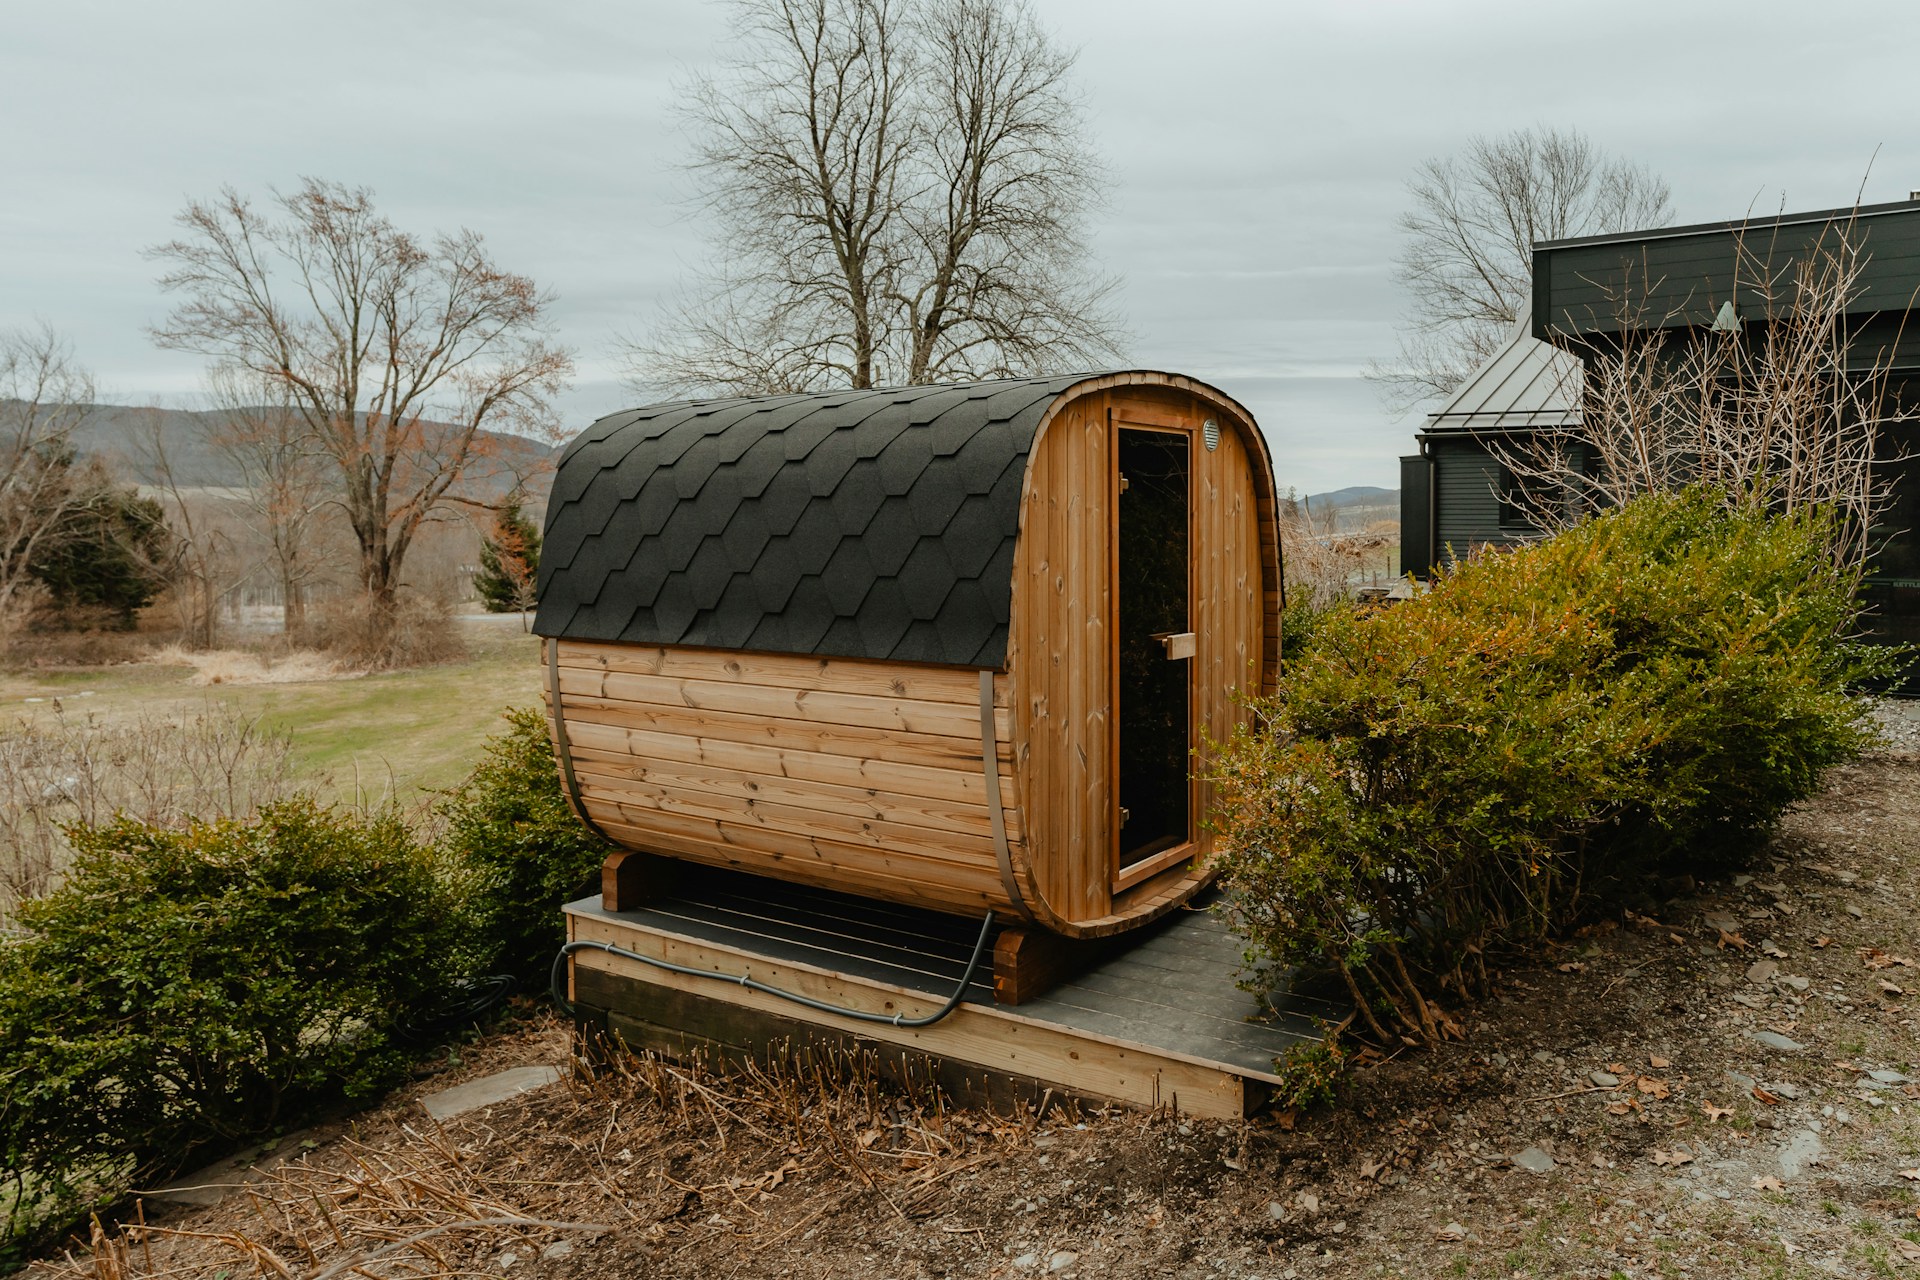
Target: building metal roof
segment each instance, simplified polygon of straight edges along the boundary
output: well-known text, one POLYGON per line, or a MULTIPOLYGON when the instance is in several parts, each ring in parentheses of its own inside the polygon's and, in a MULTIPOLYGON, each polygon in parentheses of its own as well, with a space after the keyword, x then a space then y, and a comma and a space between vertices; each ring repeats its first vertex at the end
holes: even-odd
POLYGON ((1572 425, 1579 422, 1584 373, 1578 357, 1530 334, 1531 318, 1525 316, 1507 341, 1462 383, 1440 408, 1430 415, 1423 432, 1497 432, 1572 425))
POLYGON ((1805 212, 1754 216, 1738 219, 1590 235, 1534 242, 1532 248, 1537 251, 1570 247, 1636 243, 1690 236, 1759 231, 1763 229, 1850 222, 1886 215, 1920 211, 1920 199, 1910 199, 1805 212))
POLYGON ((666 403, 602 417, 571 443, 560 460, 547 512, 534 632, 551 637, 996 667, 1004 665, 1026 456, 1050 406, 1068 389, 1099 374, 1056 378, 666 403))

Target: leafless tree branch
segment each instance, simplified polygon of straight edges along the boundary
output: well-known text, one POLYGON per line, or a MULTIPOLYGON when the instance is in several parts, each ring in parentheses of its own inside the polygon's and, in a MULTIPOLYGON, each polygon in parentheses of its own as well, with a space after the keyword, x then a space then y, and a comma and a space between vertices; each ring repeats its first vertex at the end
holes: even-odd
POLYGON ((626 344, 631 380, 648 389, 691 394, 780 392, 1027 374, 1088 365, 1117 357, 1122 336, 1113 311, 1114 285, 1087 262, 1085 219, 1099 198, 1102 176, 1083 135, 1081 107, 1068 82, 1074 59, 1056 48, 1020 0, 743 0, 737 7, 739 56, 720 73, 696 81, 689 115, 703 141, 694 166, 717 224, 717 257, 728 265, 701 278, 651 337, 626 344))
POLYGON ((1497 137, 1474 136, 1460 156, 1425 160, 1407 185, 1413 207, 1398 220, 1405 241, 1395 263, 1395 280, 1409 296, 1399 355, 1370 370, 1397 411, 1451 392, 1506 339, 1530 305, 1532 244, 1538 241, 1661 226, 1671 220, 1668 185, 1649 170, 1609 156, 1578 130, 1526 129, 1497 137))

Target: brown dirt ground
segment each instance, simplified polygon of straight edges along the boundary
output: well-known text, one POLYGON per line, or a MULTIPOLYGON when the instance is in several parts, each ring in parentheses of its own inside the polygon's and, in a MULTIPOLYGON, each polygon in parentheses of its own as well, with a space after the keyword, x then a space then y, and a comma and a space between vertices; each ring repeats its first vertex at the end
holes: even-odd
POLYGON ((1636 912, 1501 978, 1495 998, 1470 1012, 1468 1041, 1435 1053, 1407 1053, 1354 1074, 1339 1107, 1232 1127, 1108 1111, 995 1117, 880 1088, 854 1067, 818 1080, 722 1078, 654 1063, 561 1084, 436 1127, 416 1104, 419 1094, 515 1064, 567 1059, 564 1031, 535 1018, 468 1048, 463 1061, 350 1122, 239 1198, 155 1222, 167 1230, 107 1240, 40 1265, 40 1274, 333 1277, 385 1246, 360 1275, 1011 1277, 1713 1276, 1920 1276, 1920 970, 1895 957, 1920 960, 1920 735, 1906 725, 1890 751, 1837 772, 1822 796, 1793 815, 1753 874, 1636 912), (1753 1037, 1767 1031, 1803 1048, 1770 1048, 1753 1037))

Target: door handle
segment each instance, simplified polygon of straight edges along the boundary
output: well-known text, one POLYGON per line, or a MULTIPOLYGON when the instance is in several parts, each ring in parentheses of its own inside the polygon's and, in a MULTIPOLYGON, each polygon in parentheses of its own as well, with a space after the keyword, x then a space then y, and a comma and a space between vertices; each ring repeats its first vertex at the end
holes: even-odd
POLYGON ((1152 638, 1162 644, 1169 660, 1182 660, 1191 658, 1195 655, 1197 644, 1196 633, 1190 631, 1182 632, 1155 633, 1152 638))

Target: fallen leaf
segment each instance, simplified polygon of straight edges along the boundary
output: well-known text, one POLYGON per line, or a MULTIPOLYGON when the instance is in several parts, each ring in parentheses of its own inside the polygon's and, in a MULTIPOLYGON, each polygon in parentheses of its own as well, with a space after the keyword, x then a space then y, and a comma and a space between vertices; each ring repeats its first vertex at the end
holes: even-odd
POLYGON ((1640 1111, 1641 1109, 1638 1098, 1631 1095, 1627 1095, 1619 1100, 1608 1105, 1605 1110, 1610 1114, 1618 1116, 1627 1114, 1631 1111, 1640 1111))
POLYGON ((1882 979, 1877 981, 1879 989, 1885 994, 1897 996, 1904 995, 1904 989, 1889 981, 1882 979))
POLYGON ((1671 1066, 1670 1060, 1657 1055, 1650 1055, 1649 1060, 1649 1065, 1656 1069, 1665 1069, 1671 1066))
POLYGON ((1878 970, 1890 967, 1912 967, 1914 962, 1904 957, 1889 954, 1876 947, 1861 948, 1860 954, 1867 968, 1871 970, 1878 970))
POLYGON ((1624 1076, 1629 1074, 1629 1070, 1625 1064, 1621 1063, 1608 1063, 1605 1069, 1608 1073, 1617 1076, 1624 1076))
POLYGON ((1583 962, 1574 961, 1560 964, 1555 968, 1562 973, 1584 973, 1588 966, 1583 962))
POLYGON ((1756 1085, 1751 1091, 1751 1095, 1757 1100, 1769 1106, 1779 1106, 1783 1100, 1780 1096, 1760 1086, 1756 1085))
POLYGON ((1915 1181, 1920 1181, 1920 1168, 1900 1170, 1898 1174, 1899 1177, 1915 1181))
POLYGON ((1768 1175, 1754 1177, 1750 1184, 1753 1189, 1772 1191, 1784 1191, 1784 1184, 1779 1178, 1768 1175))
POLYGON ((1897 1238, 1893 1243, 1896 1250, 1902 1258, 1908 1261, 1920 1261, 1920 1244, 1903 1238, 1897 1238))
POLYGON ((1708 1118, 1710 1123, 1716 1123, 1721 1119, 1733 1117, 1736 1113, 1733 1108, 1720 1107, 1709 1101, 1703 1104, 1702 1109, 1704 1115, 1708 1118))
POLYGON ((1670 1088, 1664 1080, 1642 1075, 1637 1078, 1636 1086, 1641 1093, 1658 1099, 1664 1099, 1670 1096, 1670 1088))
POLYGON ((1746 950, 1750 945, 1739 932, 1723 931, 1718 931, 1716 944, 1719 949, 1726 949, 1730 947, 1740 950, 1746 950))
POLYGON ((1456 1222, 1451 1222, 1445 1226, 1436 1229, 1435 1234, 1436 1238, 1443 1241, 1457 1242, 1466 1239, 1467 1231, 1462 1225, 1456 1222))
POLYGON ((1824 949, 1833 945, 1833 939, 1829 936, 1822 935, 1818 937, 1813 941, 1812 946, 1816 949, 1824 949))
POLYGON ((1362 1180, 1375 1178, 1384 1167, 1383 1163, 1366 1157, 1360 1164, 1359 1176, 1362 1180))
POLYGON ((1671 1152, 1659 1149, 1652 1151, 1651 1161, 1654 1165, 1665 1167, 1676 1167, 1694 1162, 1694 1156, 1682 1149, 1677 1149, 1671 1152))
POLYGON ((1274 1115, 1273 1120, 1276 1126, 1282 1130, 1290 1132, 1294 1130, 1297 1122, 1298 1112, 1297 1108, 1290 1108, 1274 1115))

